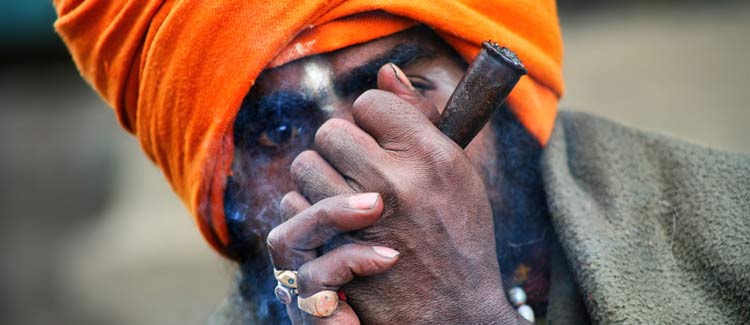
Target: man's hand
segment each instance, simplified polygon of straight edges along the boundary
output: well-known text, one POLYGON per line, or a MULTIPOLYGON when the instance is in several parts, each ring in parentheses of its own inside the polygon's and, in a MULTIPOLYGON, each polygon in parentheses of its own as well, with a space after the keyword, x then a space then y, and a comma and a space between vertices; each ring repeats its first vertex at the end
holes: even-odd
MULTIPOLYGON (((371 90, 358 97, 353 108, 354 123, 340 119, 331 119, 319 128, 315 141, 316 150, 301 153, 292 165, 292 174, 302 194, 313 203, 331 196, 354 192, 376 192, 381 194, 384 202, 382 217, 371 225, 325 230, 327 224, 316 224, 322 231, 312 233, 318 248, 337 233, 361 229, 350 233, 348 238, 356 247, 379 246, 391 247, 401 253, 397 265, 382 275, 392 264, 367 274, 352 273, 353 280, 343 287, 349 301, 363 323, 507 323, 521 320, 505 299, 496 257, 491 209, 482 180, 461 148, 440 132, 433 124, 438 113, 434 105, 421 97, 395 73, 396 69, 386 64, 378 75, 378 90, 371 90), (367 278, 353 277, 358 275, 373 275, 367 278)), ((343 248, 338 248, 318 258, 309 254, 299 260, 328 262, 311 262, 324 273, 352 262, 346 259, 334 259, 328 256, 343 248)), ((269 244, 275 262, 280 255, 295 253, 273 248, 287 239, 271 234, 269 244)), ((316 283, 311 286, 320 289, 340 286, 344 283, 316 283)), ((308 209, 301 203, 290 209, 300 214, 308 209)), ((300 272, 300 285, 306 281, 316 282, 300 272)), ((310 227, 297 226, 299 232, 311 232, 310 227)), ((295 228, 285 223, 278 227, 295 228)), ((361 254, 368 255, 362 247, 361 254)))
MULTIPOLYGON (((370 276, 383 273, 393 266, 398 259, 398 252, 386 247, 372 246, 357 244, 345 244, 317 258, 316 251, 336 234, 360 229, 371 225, 380 218, 383 208, 383 201, 377 193, 369 193, 353 195, 341 195, 325 199, 312 206, 297 192, 289 192, 281 201, 282 216, 286 221, 271 231, 268 238, 268 247, 272 257, 272 262, 277 270, 298 270, 297 280, 298 290, 301 297, 308 297, 322 290, 338 291, 341 286, 351 281, 354 276, 370 276)), ((352 309, 344 302, 340 302, 338 311, 329 318, 315 318, 298 310, 295 300, 287 306, 287 312, 294 324, 309 323, 344 324, 359 324, 359 319, 352 309)))

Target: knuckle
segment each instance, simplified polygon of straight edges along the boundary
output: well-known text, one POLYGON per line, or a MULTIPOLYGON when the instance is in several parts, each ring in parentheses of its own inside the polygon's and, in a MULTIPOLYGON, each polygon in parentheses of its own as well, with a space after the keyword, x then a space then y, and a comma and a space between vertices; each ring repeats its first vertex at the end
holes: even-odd
POLYGON ((367 191, 371 191, 378 192, 381 196, 386 206, 391 206, 391 204, 395 204, 401 196, 409 191, 409 183, 407 180, 407 176, 392 169, 386 168, 374 168, 371 172, 372 177, 370 179, 368 183, 367 191))
POLYGON ((371 270, 379 266, 374 262, 361 256, 368 256, 362 253, 362 248, 354 244, 347 244, 301 266, 298 270, 298 278, 299 288, 301 293, 312 293, 323 288, 337 288, 345 284, 351 280, 354 275, 353 270, 371 270))
POLYGON ((326 199, 326 200, 320 202, 319 205, 313 215, 313 219, 316 228, 323 230, 328 228, 333 215, 334 215, 334 209, 331 204, 331 200, 326 199))
POLYGON ((380 258, 369 258, 365 259, 362 259, 356 262, 358 264, 350 268, 355 269, 361 274, 364 275, 368 275, 373 272, 376 272, 384 268, 385 264, 384 260, 380 258))
POLYGON ((401 173, 395 172, 398 170, 389 166, 377 165, 370 170, 366 181, 366 185, 359 182, 353 179, 347 179, 351 187, 357 192, 369 192, 367 191, 378 192, 385 199, 392 197, 397 197, 404 187, 402 183, 405 183, 401 173))
POLYGON ((427 153, 427 161, 436 168, 442 170, 451 170, 460 165, 464 157, 451 143, 443 143, 442 141, 437 144, 433 143, 430 149, 427 153))
POLYGON ((282 223, 292 218, 293 216, 302 211, 303 207, 301 205, 300 198, 300 194, 296 192, 292 191, 285 194, 282 198, 279 203, 279 209, 280 219, 282 223))
POLYGON ((352 244, 350 248, 359 258, 351 258, 346 260, 347 265, 349 269, 354 270, 358 273, 376 269, 380 268, 380 258, 375 257, 374 253, 371 247, 352 244))
POLYGON ((324 147, 337 138, 337 133, 344 129, 348 127, 348 121, 338 118, 331 118, 322 124, 318 129, 315 134, 315 145, 320 147, 324 147))
POLYGON ((297 271, 298 290, 302 293, 307 293, 313 285, 314 281, 312 278, 312 268, 310 267, 311 261, 302 265, 297 271))
POLYGON ((294 200, 294 196, 297 195, 293 192, 287 192, 282 198, 279 203, 279 207, 280 211, 288 211, 294 208, 293 204, 294 200))
POLYGON ((370 89, 361 94, 354 102, 352 106, 355 119, 360 119, 367 118, 373 114, 377 115, 379 110, 386 109, 386 105, 381 105, 392 99, 393 94, 389 92, 377 89, 370 89))
POLYGON ((318 258, 302 265, 297 272, 298 288, 301 293, 309 294, 313 294, 334 281, 331 274, 336 273, 335 270, 331 270, 331 265, 326 265, 323 258, 318 258))
POLYGON ((349 268, 344 266, 340 266, 335 268, 329 272, 325 274, 325 277, 321 278, 320 282, 323 286, 328 287, 338 287, 346 283, 348 279, 348 274, 350 274, 349 268))
POLYGON ((391 152, 395 155, 404 158, 414 154, 415 149, 420 150, 422 144, 421 144, 420 133, 416 128, 397 128, 391 127, 387 130, 388 140, 381 144, 385 149, 391 152))
POLYGON ((370 89, 361 94, 353 103, 353 108, 357 111, 365 110, 373 106, 373 103, 377 101, 377 99, 380 95, 380 90, 374 89, 370 89))
POLYGON ((278 226, 270 231, 267 237, 266 242, 269 253, 273 255, 276 253, 283 252, 285 244, 284 243, 282 232, 278 226))
POLYGON ((293 179, 298 179, 309 171, 311 167, 310 167, 317 154, 311 150, 306 150, 299 154, 293 161, 290 167, 290 173, 293 179))
POLYGON ((356 276, 371 276, 381 272, 389 267, 388 261, 384 259, 373 250, 372 246, 359 244, 352 244, 347 249, 348 258, 342 259, 342 265, 338 276, 339 283, 349 280, 356 276))
POLYGON ((395 179, 393 176, 386 173, 379 173, 381 183, 379 187, 379 191, 385 200, 388 200, 392 198, 396 198, 401 197, 403 193, 407 191, 405 187, 404 181, 395 179))
POLYGON ((362 184, 361 182, 356 179, 349 177, 345 177, 345 180, 349 187, 353 193, 358 193, 365 192, 367 191, 367 187, 362 184))
POLYGON ((333 127, 331 124, 332 119, 329 119, 320 126, 316 132, 314 138, 314 142, 316 146, 320 146, 321 144, 326 143, 331 136, 331 132, 333 131, 333 127))

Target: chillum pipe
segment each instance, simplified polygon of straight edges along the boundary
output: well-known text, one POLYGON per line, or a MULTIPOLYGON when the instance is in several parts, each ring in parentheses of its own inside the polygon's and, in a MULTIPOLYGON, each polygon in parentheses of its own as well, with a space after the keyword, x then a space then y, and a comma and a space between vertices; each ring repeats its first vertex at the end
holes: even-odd
POLYGON ((490 119, 495 110, 501 105, 518 81, 527 71, 514 52, 491 41, 482 42, 482 48, 468 68, 466 73, 459 83, 449 99, 438 123, 439 129, 461 147, 465 148, 490 119))

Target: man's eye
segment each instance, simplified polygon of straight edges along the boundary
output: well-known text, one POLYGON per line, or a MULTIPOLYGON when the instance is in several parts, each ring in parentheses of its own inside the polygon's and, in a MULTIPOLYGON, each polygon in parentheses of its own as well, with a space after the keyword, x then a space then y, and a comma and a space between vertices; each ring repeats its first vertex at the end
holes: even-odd
POLYGON ((295 126, 290 124, 282 123, 269 128, 265 131, 260 134, 257 141, 259 145, 269 148, 276 148, 281 147, 285 145, 295 138, 299 134, 299 129, 295 126))
POLYGON ((323 116, 315 101, 310 100, 303 94, 296 92, 287 92, 279 91, 259 98, 251 96, 246 97, 235 122, 234 137, 234 145, 252 154, 273 157, 279 157, 292 155, 307 148, 312 140, 313 133, 323 120, 323 116))
POLYGON ((421 93, 435 89, 435 87, 434 83, 425 78, 419 77, 410 77, 409 80, 414 88, 421 93))

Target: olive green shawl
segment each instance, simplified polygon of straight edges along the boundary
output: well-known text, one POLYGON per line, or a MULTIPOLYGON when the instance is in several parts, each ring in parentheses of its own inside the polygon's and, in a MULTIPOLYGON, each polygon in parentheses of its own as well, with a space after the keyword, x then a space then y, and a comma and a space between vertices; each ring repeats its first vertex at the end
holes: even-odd
MULTIPOLYGON (((665 136, 642 132, 582 113, 561 112, 542 159, 543 178, 552 221, 576 283, 592 320, 597 323, 665 324, 669 323, 712 324, 750 324, 750 157, 693 145, 665 136)), ((566 299, 552 290, 548 320, 568 323, 570 310, 576 310, 575 299, 566 299)))

